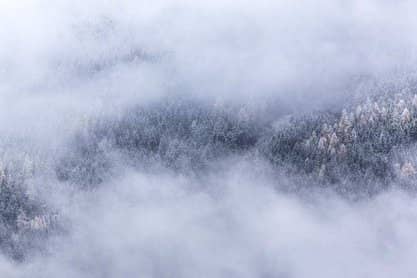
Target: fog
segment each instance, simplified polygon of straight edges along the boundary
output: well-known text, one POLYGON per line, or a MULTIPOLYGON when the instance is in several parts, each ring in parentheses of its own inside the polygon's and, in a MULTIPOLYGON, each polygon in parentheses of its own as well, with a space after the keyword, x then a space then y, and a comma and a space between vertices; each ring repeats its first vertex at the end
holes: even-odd
POLYGON ((176 0, 138 1, 86 1, 0 0, 0 277, 413 277, 417 272, 413 259, 417 256, 416 150, 415 121, 417 114, 416 79, 417 20, 413 12, 417 7, 413 1, 295 1, 194 1, 176 0), (358 139, 344 139, 344 119, 349 117, 348 134, 356 128, 358 139), (310 140, 320 148, 325 137, 326 151, 310 151, 310 140), (367 117, 368 106, 370 111, 378 116, 367 117))

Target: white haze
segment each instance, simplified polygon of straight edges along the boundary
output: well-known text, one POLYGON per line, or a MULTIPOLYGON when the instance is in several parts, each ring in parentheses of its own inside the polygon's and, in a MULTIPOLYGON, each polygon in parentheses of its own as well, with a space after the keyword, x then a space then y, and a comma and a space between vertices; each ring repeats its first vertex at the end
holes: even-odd
MULTIPOLYGON (((417 40, 417 5, 412 1, 308 1, 246 1, 242 0, 202 1, 63 1, 12 1, 0 0, 0 139, 2 146, 14 142, 13 147, 19 149, 37 148, 53 161, 53 155, 90 116, 117 114, 128 106, 179 94, 183 94, 235 103, 261 105, 274 98, 290 111, 305 111, 340 104, 362 78, 369 79, 401 78, 415 71, 417 40), (136 49, 155 57, 147 62, 125 62, 124 57, 136 49), (91 70, 95 65, 103 66, 97 71, 91 70)), ((310 196, 283 193, 276 189, 277 183, 289 183, 284 178, 277 182, 262 163, 235 158, 220 172, 203 181, 162 170, 158 173, 146 173, 120 165, 120 174, 92 192, 70 192, 52 176, 44 180, 49 202, 61 210, 71 224, 67 234, 49 240, 45 251, 19 263, 0 256, 0 277, 414 277, 417 273, 414 260, 417 256, 417 205, 415 197, 407 193, 392 190, 370 199, 351 202, 330 193, 311 189, 310 196)))

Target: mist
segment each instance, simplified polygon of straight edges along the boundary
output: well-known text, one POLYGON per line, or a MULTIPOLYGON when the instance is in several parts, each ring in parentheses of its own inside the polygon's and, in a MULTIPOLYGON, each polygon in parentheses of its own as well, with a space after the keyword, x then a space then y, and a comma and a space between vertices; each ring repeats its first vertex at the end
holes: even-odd
POLYGON ((417 126, 416 37, 417 21, 413 12, 417 7, 412 1, 265 1, 187 1, 183 0, 131 1, 14 1, 0 0, 0 276, 5 277, 401 277, 410 277, 417 273, 413 258, 417 256, 416 154, 417 126))

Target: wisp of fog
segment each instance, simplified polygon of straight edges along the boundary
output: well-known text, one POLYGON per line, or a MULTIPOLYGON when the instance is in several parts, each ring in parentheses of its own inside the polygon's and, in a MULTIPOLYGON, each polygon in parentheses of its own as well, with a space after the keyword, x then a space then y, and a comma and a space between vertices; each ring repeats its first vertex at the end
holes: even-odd
POLYGON ((295 277, 414 277, 417 273, 414 259, 417 255, 417 51, 417 19, 414 14, 417 4, 412 1, 340 0, 259 1, 235 0, 78 1, 0 0, 0 277, 295 277))

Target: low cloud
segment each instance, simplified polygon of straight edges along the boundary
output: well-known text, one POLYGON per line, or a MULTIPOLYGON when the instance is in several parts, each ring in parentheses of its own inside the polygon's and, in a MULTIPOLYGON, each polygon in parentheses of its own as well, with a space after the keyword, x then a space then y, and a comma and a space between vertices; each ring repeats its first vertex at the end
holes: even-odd
MULTIPOLYGON (((5 277, 99 277, 132 276, 155 277, 371 277, 413 276, 415 272, 413 258, 417 255, 415 214, 416 208, 413 188, 399 189, 396 184, 374 195, 351 200, 316 181, 287 173, 282 165, 276 166, 255 151, 246 153, 239 147, 228 149, 223 145, 230 143, 215 132, 225 127, 216 125, 216 119, 223 119, 239 132, 246 121, 228 117, 231 113, 241 119, 248 113, 251 124, 260 129, 287 122, 287 115, 296 116, 319 110, 334 111, 378 91, 391 95, 404 88, 413 91, 417 41, 414 37, 417 25, 413 12, 417 6, 411 1, 319 1, 256 1, 154 1, 150 4, 145 1, 54 1, 33 0, 20 2, 0 1, 0 142, 2 168, 30 157, 35 165, 28 187, 52 211, 59 213, 63 223, 59 233, 52 233, 42 241, 42 247, 27 253, 25 259, 13 260, 6 249, 0 259, 0 273, 5 277), (118 123, 126 117, 126 113, 144 107, 151 111, 161 103, 167 103, 166 114, 155 112, 150 119, 134 122, 147 124, 145 138, 150 151, 134 161, 130 148, 109 140, 93 141, 103 135, 88 128, 102 122, 118 123), (176 142, 191 149, 178 151, 191 168, 197 164, 192 155, 204 151, 180 131, 189 132, 180 122, 190 114, 197 115, 211 126, 205 130, 215 135, 206 135, 220 149, 204 149, 217 155, 206 161, 208 171, 181 171, 166 162, 168 154, 153 149, 154 138, 176 142), (81 172, 99 176, 100 185, 86 188, 79 185, 86 181, 60 177, 58 169, 67 157, 70 177, 81 172), (197 105, 188 111, 177 111, 175 100, 194 100, 197 105), (111 165, 100 172, 87 172, 102 162, 98 157, 111 165), (170 127, 160 134, 151 127, 165 127, 159 121, 169 118, 170 127), (73 148, 74 138, 89 139, 79 149, 73 148), (212 111, 200 110, 200 104, 214 107, 212 111)), ((118 130, 138 149, 143 138, 118 130)), ((401 148, 401 160, 415 153, 401 148)), ((2 228, 14 243, 20 240, 2 228)))

